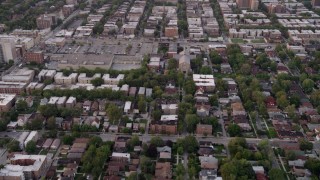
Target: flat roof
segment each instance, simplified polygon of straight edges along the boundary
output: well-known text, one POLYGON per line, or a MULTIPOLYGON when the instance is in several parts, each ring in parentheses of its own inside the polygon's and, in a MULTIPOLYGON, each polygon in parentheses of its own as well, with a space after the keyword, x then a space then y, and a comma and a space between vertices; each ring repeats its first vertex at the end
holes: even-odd
POLYGON ((0 94, 0 106, 6 105, 12 101, 16 96, 15 94, 0 94))

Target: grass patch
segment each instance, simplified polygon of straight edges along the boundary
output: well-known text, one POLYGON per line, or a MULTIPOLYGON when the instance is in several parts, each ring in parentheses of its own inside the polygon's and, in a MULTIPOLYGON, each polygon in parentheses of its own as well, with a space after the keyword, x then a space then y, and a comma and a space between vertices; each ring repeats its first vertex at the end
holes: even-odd
POLYGON ((45 149, 43 149, 40 153, 40 155, 47 155, 49 151, 45 149))
POLYGON ((245 41, 243 39, 239 38, 232 38, 231 41, 233 43, 245 43, 245 41))
POLYGON ((262 38, 258 38, 260 39, 255 39, 251 40, 251 43, 265 43, 265 40, 262 38))
POLYGON ((268 133, 268 137, 271 138, 276 138, 277 137, 277 133, 275 129, 272 127, 270 127, 268 133))

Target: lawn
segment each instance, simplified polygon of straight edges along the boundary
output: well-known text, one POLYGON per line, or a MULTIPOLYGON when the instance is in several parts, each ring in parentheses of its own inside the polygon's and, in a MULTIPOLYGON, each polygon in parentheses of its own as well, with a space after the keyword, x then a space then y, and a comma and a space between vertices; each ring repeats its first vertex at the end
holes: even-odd
POLYGON ((254 39, 250 41, 253 43, 265 43, 265 40, 262 38, 258 38, 260 39, 254 39))
POLYGON ((48 154, 48 150, 44 149, 41 151, 40 150, 40 155, 47 155, 48 154))
POLYGON ((231 39, 231 42, 234 43, 245 43, 245 41, 243 39, 239 38, 235 38, 231 39))

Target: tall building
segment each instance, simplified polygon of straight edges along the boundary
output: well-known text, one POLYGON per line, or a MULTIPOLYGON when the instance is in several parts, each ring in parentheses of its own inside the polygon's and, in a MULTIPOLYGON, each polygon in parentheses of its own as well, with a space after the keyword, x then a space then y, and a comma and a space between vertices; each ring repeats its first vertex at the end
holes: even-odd
POLYGON ((239 8, 242 9, 250 8, 250 0, 236 0, 236 3, 239 8))
POLYGON ((320 0, 312 0, 312 3, 311 1, 313 8, 320 8, 320 0))
POLYGON ((40 15, 36 20, 37 25, 38 29, 44 29, 51 28, 51 26, 56 24, 57 23, 56 16, 53 14, 42 14, 44 15, 40 15))
POLYGON ((258 10, 259 2, 258 0, 251 0, 250 7, 251 10, 258 10))
POLYGON ((247 9, 256 10, 258 9, 259 1, 257 0, 236 0, 236 2, 237 6, 241 9, 247 9))
POLYGON ((2 36, 0 36, 0 62, 9 62, 9 60, 15 60, 16 58, 15 41, 15 40, 14 36, 10 36, 4 35, 2 36))
POLYGON ((276 13, 284 13, 286 12, 286 8, 284 4, 276 4, 270 3, 267 8, 268 8, 268 12, 271 14, 276 13))

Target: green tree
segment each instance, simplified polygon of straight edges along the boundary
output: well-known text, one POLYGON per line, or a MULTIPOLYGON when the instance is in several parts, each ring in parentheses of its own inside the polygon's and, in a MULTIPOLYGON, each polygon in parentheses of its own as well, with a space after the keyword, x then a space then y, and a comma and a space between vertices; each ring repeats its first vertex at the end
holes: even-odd
POLYGON ((282 180, 286 179, 285 174, 281 169, 273 168, 269 171, 268 176, 269 174, 269 179, 276 180, 282 180))
POLYGON ((240 136, 241 136, 241 129, 239 125, 235 124, 232 124, 228 126, 227 131, 231 137, 240 136))
POLYGON ((176 176, 180 176, 180 175, 184 176, 185 172, 185 168, 184 168, 183 164, 179 163, 176 167, 175 170, 175 174, 176 176))
POLYGON ((251 72, 251 65, 247 63, 246 63, 242 65, 240 71, 241 73, 245 75, 249 75, 251 72))
POLYGON ((32 154, 35 153, 36 149, 36 143, 32 140, 30 141, 26 144, 26 148, 25 149, 28 154, 32 154))
POLYGON ((19 100, 16 104, 16 110, 19 112, 24 112, 28 109, 28 105, 26 101, 22 100, 19 100))
POLYGON ((72 144, 75 138, 71 135, 66 135, 64 136, 63 136, 62 140, 63 144, 69 145, 73 145, 72 144))
POLYGON ((312 143, 307 140, 303 138, 302 138, 298 140, 300 148, 302 151, 310 150, 309 151, 313 149, 313 143, 312 143))
POLYGON ((209 55, 212 63, 215 64, 221 64, 222 60, 222 59, 218 52, 214 50, 209 52, 211 53, 209 55))
POLYGON ((140 161, 141 171, 145 173, 152 174, 154 173, 155 167, 154 163, 151 160, 151 159, 145 156, 141 156, 140 159, 140 161))
POLYGON ((99 22, 99 23, 96 24, 93 29, 93 34, 98 34, 98 35, 103 33, 104 29, 103 24, 99 22))
POLYGON ((144 113, 146 110, 146 102, 144 98, 140 98, 138 102, 138 106, 139 112, 144 113))
POLYGON ((217 94, 213 94, 213 95, 209 97, 209 102, 211 106, 218 106, 219 105, 218 102, 218 95, 217 94))
POLYGON ((121 118, 122 114, 122 112, 120 108, 119 108, 114 104, 110 104, 107 109, 106 111, 110 121, 113 123, 116 121, 117 121, 121 118))
POLYGON ((295 105, 290 105, 286 107, 285 110, 288 114, 288 115, 291 119, 296 120, 298 119, 298 117, 296 113, 296 110, 295 105))
POLYGON ((54 117, 58 116, 58 112, 59 113, 57 108, 55 106, 51 105, 42 105, 41 107, 40 105, 38 109, 42 115, 46 117, 54 117))
POLYGON ((138 175, 137 172, 134 172, 130 173, 130 174, 127 178, 127 180, 136 180, 138 175))
POLYGON ((196 170, 194 166, 192 166, 188 168, 188 174, 190 179, 194 179, 194 178, 196 175, 196 170))
POLYGON ((279 107, 283 109, 289 105, 289 102, 286 96, 287 95, 282 95, 278 97, 276 101, 279 107))
POLYGON ((233 156, 238 152, 241 151, 245 148, 247 148, 247 143, 245 138, 240 137, 236 137, 236 138, 231 139, 228 144, 228 148, 232 157, 233 156))
POLYGON ((319 106, 320 104, 320 90, 316 90, 312 92, 310 98, 310 99, 314 106, 319 106))
POLYGON ((155 145, 156 147, 160 147, 165 145, 165 144, 161 137, 157 136, 151 138, 150 143, 151 145, 155 145))
POLYGON ((320 174, 320 160, 314 158, 310 158, 305 162, 304 167, 311 171, 312 173, 313 174, 317 176, 319 176, 320 174))
POLYGON ((198 123, 200 122, 199 119, 196 114, 187 114, 185 118, 187 131, 190 133, 193 133, 195 130, 198 123))
POLYGON ((96 87, 99 86, 101 86, 104 82, 104 80, 102 78, 98 77, 96 78, 91 80, 91 84, 96 87))
POLYGON ((53 80, 51 79, 46 79, 42 82, 46 85, 48 85, 53 83, 53 80))
POLYGON ((55 117, 51 117, 47 119, 47 127, 46 125, 47 129, 51 130, 56 129, 56 122, 55 117))
POLYGON ((161 118, 162 112, 161 111, 157 109, 158 110, 154 110, 152 113, 152 116, 154 120, 159 121, 161 118))
POLYGON ((221 170, 221 174, 223 179, 234 180, 239 179, 243 179, 254 180, 255 178, 255 173, 252 168, 252 166, 250 163, 243 159, 239 160, 234 159, 222 165, 221 170))
POLYGON ((195 84, 192 79, 187 79, 184 86, 184 91, 185 89, 186 94, 192 94, 193 96, 194 92, 195 94, 196 88, 195 84))
POLYGON ((27 129, 32 130, 38 130, 42 129, 43 125, 43 120, 39 118, 36 118, 32 120, 27 122, 26 127, 27 129))
POLYGON ((15 140, 13 140, 7 144, 7 148, 9 152, 15 152, 20 151, 19 141, 15 140))
POLYGON ((170 58, 168 61, 168 68, 166 69, 171 70, 177 69, 177 60, 173 58, 170 58))
POLYGON ((129 152, 132 151, 133 151, 135 145, 136 146, 140 144, 140 142, 139 137, 136 135, 132 136, 131 138, 127 143, 127 147, 129 152))
POLYGON ((210 67, 206 66, 202 66, 200 70, 200 74, 212 74, 212 69, 210 67))
POLYGON ((184 151, 183 147, 178 147, 177 152, 179 155, 182 155, 184 151))
POLYGON ((286 53, 284 51, 280 51, 279 53, 278 51, 278 55, 281 60, 285 60, 287 57, 286 53))
POLYGON ((305 92, 308 93, 312 92, 313 89, 315 84, 313 80, 309 79, 305 79, 302 83, 302 87, 305 92))
POLYGON ((188 151, 186 152, 192 153, 196 153, 197 149, 198 151, 199 145, 197 139, 193 136, 191 135, 189 135, 185 137, 183 142, 184 144, 184 149, 188 151))

